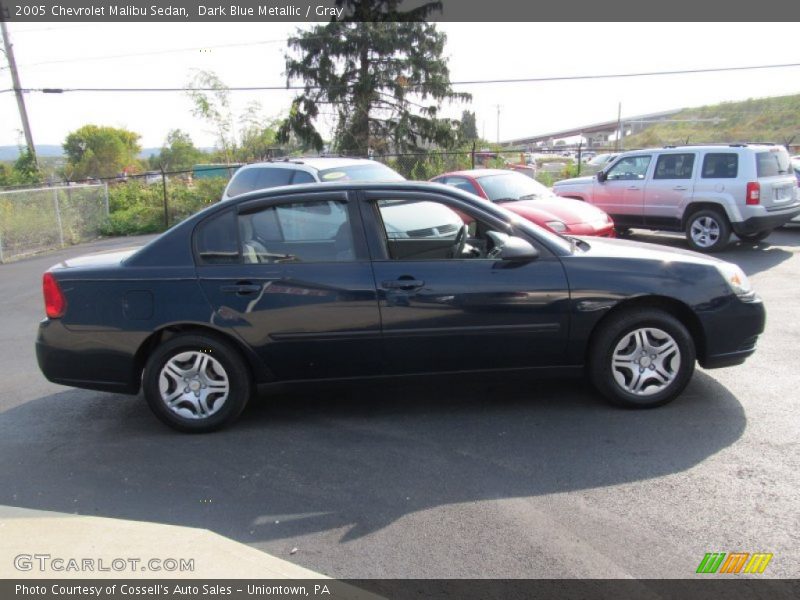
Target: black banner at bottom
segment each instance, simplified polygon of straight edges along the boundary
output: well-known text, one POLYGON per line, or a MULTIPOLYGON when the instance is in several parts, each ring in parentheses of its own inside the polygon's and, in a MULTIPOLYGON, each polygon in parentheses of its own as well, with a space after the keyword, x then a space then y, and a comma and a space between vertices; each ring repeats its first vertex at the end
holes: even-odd
POLYGON ((749 577, 745 578, 705 579, 617 580, 532 579, 496 580, 395 579, 389 580, 345 580, 323 579, 295 580, 186 580, 182 579, 140 580, 58 580, 54 579, 0 580, 0 596, 3 600, 20 599, 86 600, 92 598, 102 600, 142 600, 161 599, 168 600, 204 598, 237 600, 279 598, 288 600, 312 598, 336 600, 375 600, 381 598, 389 600, 433 599, 452 600, 536 599, 559 600, 617 600, 631 598, 639 600, 779 600, 800 598, 800 579, 765 579, 749 577))

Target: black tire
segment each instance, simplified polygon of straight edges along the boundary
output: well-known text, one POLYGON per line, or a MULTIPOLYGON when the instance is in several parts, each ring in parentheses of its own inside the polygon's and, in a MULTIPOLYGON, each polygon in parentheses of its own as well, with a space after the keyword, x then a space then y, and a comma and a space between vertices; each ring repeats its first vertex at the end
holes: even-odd
POLYGON ((629 227, 625 227, 615 226, 615 232, 617 237, 624 238, 630 237, 632 235, 632 231, 629 227))
MULTIPOLYGON (((687 328, 676 318, 662 310, 641 308, 619 313, 600 325, 600 329, 595 334, 589 351, 588 364, 588 373, 591 381, 598 391, 612 403, 627 408, 652 408, 661 406, 671 401, 683 391, 693 375, 696 357, 695 344, 687 328), (620 343, 633 332, 645 328, 653 328, 669 335, 675 343, 680 354, 677 366, 674 365, 674 354, 671 362, 674 378, 661 390, 652 390, 653 383, 643 386, 643 394, 633 393, 622 386, 614 375, 613 362, 614 353, 620 343)), ((644 372, 649 373, 649 361, 644 372)), ((631 368, 631 377, 636 376, 631 368)), ((623 367, 622 373, 628 373, 623 367)), ((643 361, 648 357, 642 356, 643 361)))
POLYGON ((687 220, 685 228, 685 233, 688 244, 694 250, 700 252, 718 252, 725 248, 730 240, 731 228, 726 216, 722 211, 712 208, 710 209, 702 209, 691 214, 687 220), (695 240, 692 233, 693 227, 697 224, 699 227, 703 219, 707 219, 710 224, 712 222, 718 233, 717 239, 705 245, 695 240))
MULTIPOLYGON (((143 375, 143 389, 145 398, 152 411, 162 422, 179 431, 197 433, 211 432, 231 424, 238 418, 251 398, 253 389, 251 375, 242 356, 229 342, 215 336, 202 334, 181 334, 170 339, 156 348, 147 360, 143 375), (209 357, 204 364, 210 364, 210 372, 215 379, 210 380, 203 379, 208 385, 209 391, 191 391, 185 396, 202 394, 211 408, 207 416, 183 416, 193 411, 192 403, 176 399, 180 404, 174 409, 167 406, 160 389, 161 373, 167 363, 183 354, 188 357, 203 359, 201 354, 209 357), (212 392, 211 388, 227 380, 227 397, 221 392, 212 392)), ((166 385, 185 384, 174 373, 165 373, 166 385)), ((173 389, 173 393, 180 393, 179 389, 173 389)), ((199 375, 196 384, 200 385, 199 375)), ((187 361, 187 367, 193 361, 187 361)))
POLYGON ((767 230, 752 234, 737 234, 740 240, 747 243, 757 243, 767 238, 774 230, 767 230))

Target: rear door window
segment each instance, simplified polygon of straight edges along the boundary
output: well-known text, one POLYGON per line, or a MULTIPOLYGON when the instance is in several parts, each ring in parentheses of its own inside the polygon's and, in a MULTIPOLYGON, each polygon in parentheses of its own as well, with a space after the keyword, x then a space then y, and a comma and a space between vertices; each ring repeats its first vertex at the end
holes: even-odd
POLYGON ((658 158, 653 179, 691 179, 693 171, 695 156, 692 152, 683 154, 663 154, 658 158))
POLYGON ((726 178, 736 178, 738 175, 738 154, 734 153, 707 153, 704 158, 702 172, 702 178, 709 178, 713 179, 726 178))
POLYGON ((348 207, 345 203, 333 201, 308 201, 267 207, 252 213, 242 214, 238 217, 242 256, 245 263, 318 262, 343 262, 355 260, 355 251, 348 207))

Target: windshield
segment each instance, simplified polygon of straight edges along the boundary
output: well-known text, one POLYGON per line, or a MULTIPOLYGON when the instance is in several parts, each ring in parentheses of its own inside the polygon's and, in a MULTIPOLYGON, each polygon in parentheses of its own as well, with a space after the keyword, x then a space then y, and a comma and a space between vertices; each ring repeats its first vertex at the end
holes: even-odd
POLYGON ((789 171, 789 166, 790 160, 787 152, 782 148, 774 148, 767 152, 760 152, 756 154, 757 168, 757 177, 768 177, 787 174, 789 171))
POLYGON ((379 181, 383 182, 396 181, 403 181, 406 179, 391 168, 379 163, 371 164, 357 164, 321 170, 318 172, 321 182, 350 181, 379 181))
POLYGON ((611 159, 613 155, 609 154, 599 154, 589 161, 588 164, 596 166, 599 165, 603 165, 607 163, 611 159))
POLYGON ((479 183, 491 201, 523 200, 553 196, 552 192, 546 187, 528 176, 514 172, 491 175, 478 178, 479 183))

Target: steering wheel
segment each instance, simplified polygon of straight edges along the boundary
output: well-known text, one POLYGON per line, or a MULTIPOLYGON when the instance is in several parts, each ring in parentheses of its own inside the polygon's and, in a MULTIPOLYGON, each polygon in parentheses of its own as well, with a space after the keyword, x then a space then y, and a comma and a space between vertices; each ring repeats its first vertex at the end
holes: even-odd
POLYGON ((451 254, 451 258, 456 258, 460 257, 463 252, 464 248, 466 244, 467 236, 467 228, 466 224, 463 224, 460 229, 456 237, 453 245, 453 249, 451 254))

